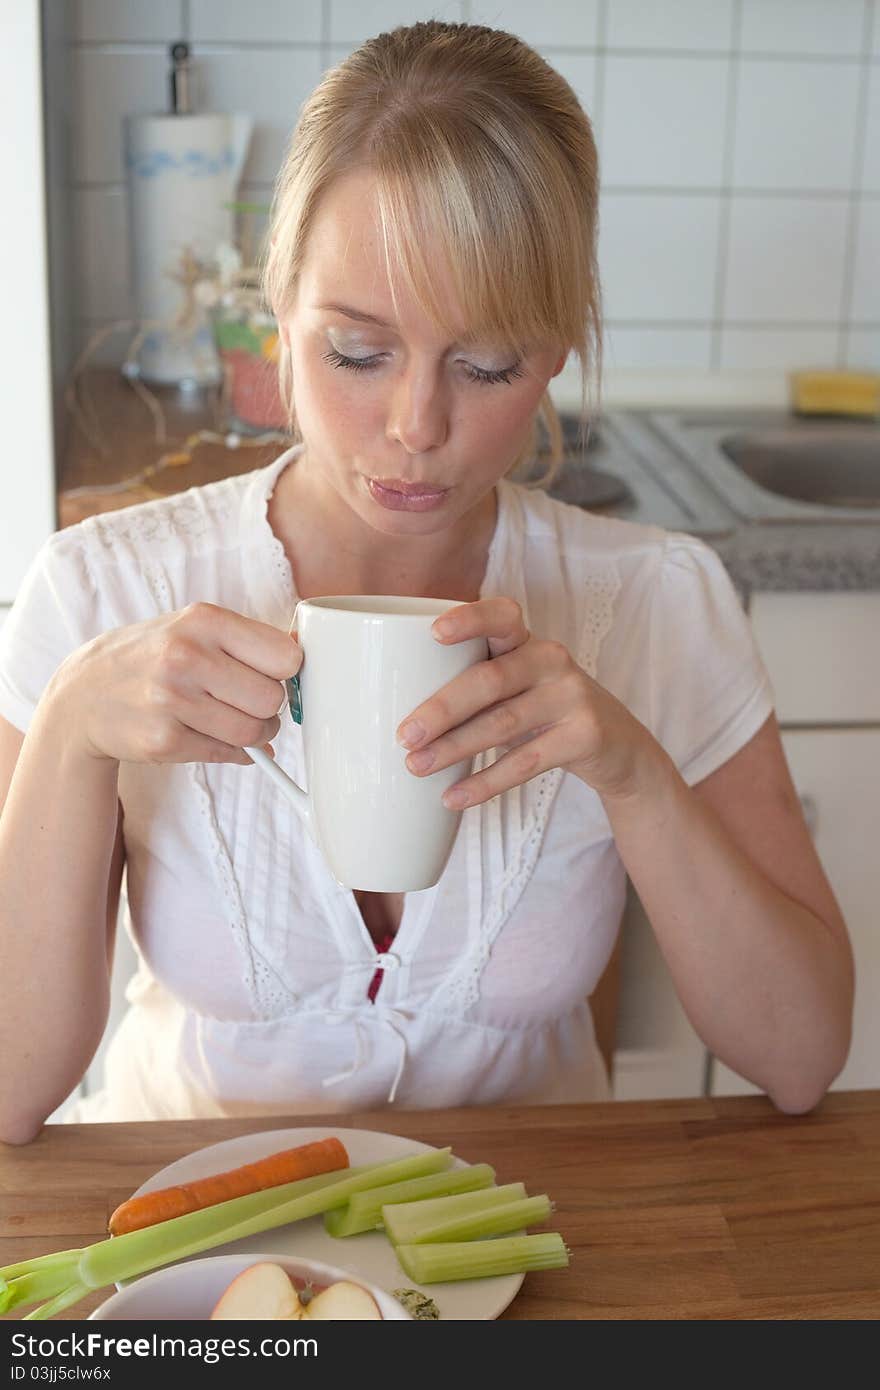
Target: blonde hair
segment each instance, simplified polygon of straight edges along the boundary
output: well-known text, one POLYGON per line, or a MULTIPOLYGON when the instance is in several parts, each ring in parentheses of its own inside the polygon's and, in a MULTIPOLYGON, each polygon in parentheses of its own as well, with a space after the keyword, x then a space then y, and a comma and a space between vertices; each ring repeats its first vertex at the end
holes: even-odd
MULTIPOLYGON (((263 281, 263 296, 279 318, 291 312, 319 199, 335 179, 350 171, 369 169, 376 179, 378 213, 394 303, 396 274, 435 327, 454 335, 457 331, 438 295, 426 250, 438 235, 446 248, 448 268, 460 304, 467 306, 472 338, 517 346, 536 341, 558 341, 580 359, 582 390, 581 439, 585 438, 590 382, 601 378, 601 307, 596 245, 598 229, 598 159, 590 122, 568 83, 534 50, 514 35, 487 27, 430 20, 378 34, 329 70, 304 104, 275 186, 263 281)), ((543 484, 554 475, 564 452, 561 425, 548 390, 536 411, 547 433, 550 462, 543 484)), ((289 349, 282 347, 279 366, 280 389, 296 434, 289 349)), ((534 457, 538 438, 534 420, 530 437, 510 471, 534 457)))

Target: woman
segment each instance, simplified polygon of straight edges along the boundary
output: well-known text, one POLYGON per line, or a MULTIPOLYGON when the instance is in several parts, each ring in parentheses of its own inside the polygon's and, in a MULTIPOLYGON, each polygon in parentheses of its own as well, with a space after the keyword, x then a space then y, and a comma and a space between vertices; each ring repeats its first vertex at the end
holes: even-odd
POLYGON ((7 1081, 0 1103, 0 1139, 26 1143, 82 1076, 106 1026, 109 975, 123 866, 140 968, 128 992, 130 1008, 108 1054, 106 1090, 75 1107, 69 1118, 124 1119, 601 1098, 608 1089, 587 1002, 615 943, 628 871, 640 895, 690 1020, 712 1052, 794 1113, 814 1106, 846 1060, 854 986, 847 931, 809 839, 783 757, 767 682, 736 595, 714 553, 692 538, 591 516, 506 478, 533 450, 538 416, 560 449, 548 384, 574 352, 588 381, 598 364, 597 169, 590 125, 567 84, 523 42, 499 31, 432 21, 378 36, 328 73, 303 109, 277 188, 265 285, 283 337, 282 377, 302 442, 264 470, 88 521, 52 537, 37 559, 3 633, 0 655, 0 882, 0 1030, 7 1081), (465 811, 451 860, 437 888, 405 896, 340 890, 270 782, 253 769, 243 748, 272 741, 282 766, 302 771, 298 729, 278 716, 282 681, 297 671, 302 654, 287 629, 297 598, 332 592, 438 595, 459 601, 436 625, 437 641, 486 636, 492 655, 412 713, 399 732, 414 777, 474 755, 476 772, 446 796, 465 811))

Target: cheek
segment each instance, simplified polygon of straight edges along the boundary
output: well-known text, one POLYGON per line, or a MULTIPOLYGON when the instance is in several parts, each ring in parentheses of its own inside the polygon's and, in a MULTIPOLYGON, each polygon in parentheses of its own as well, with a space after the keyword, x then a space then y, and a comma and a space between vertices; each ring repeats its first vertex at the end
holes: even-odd
POLYGON ((363 418, 363 409, 345 373, 329 369, 326 364, 307 351, 295 353, 292 361, 294 406, 303 433, 343 438, 354 425, 355 421, 363 418))

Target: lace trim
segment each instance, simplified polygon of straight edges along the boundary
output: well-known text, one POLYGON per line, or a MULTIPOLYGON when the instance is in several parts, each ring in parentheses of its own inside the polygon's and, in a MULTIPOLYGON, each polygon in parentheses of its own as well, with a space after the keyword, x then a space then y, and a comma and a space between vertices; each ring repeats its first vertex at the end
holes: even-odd
MULTIPOLYGON (((523 789, 529 808, 523 822, 520 840, 488 912, 482 918, 479 932, 470 949, 437 989, 428 1004, 448 1014, 462 1015, 478 1003, 481 977, 495 941, 532 876, 547 826, 550 811, 564 776, 562 767, 547 770, 523 789)), ((595 679, 601 644, 611 627, 615 602, 621 584, 617 566, 610 564, 587 578, 588 609, 578 650, 578 664, 595 679)), ((480 807, 481 817, 479 832, 485 827, 486 805, 480 807)))
POLYGON ((290 1011, 299 1001, 252 941, 234 869, 217 820, 213 799, 203 764, 189 764, 188 767, 212 849, 220 885, 228 906, 227 919, 244 964, 244 981, 256 1011, 262 1021, 275 1019, 290 1011))

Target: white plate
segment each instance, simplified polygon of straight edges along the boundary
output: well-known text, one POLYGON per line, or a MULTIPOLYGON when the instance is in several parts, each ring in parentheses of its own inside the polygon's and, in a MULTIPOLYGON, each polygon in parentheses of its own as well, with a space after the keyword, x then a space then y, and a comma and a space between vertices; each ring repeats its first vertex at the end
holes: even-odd
MULTIPOLYGON (((128 1283, 91 1313, 88 1320, 201 1321, 209 1320, 216 1303, 237 1275, 261 1260, 258 1253, 243 1253, 214 1256, 210 1251, 197 1258, 162 1267, 128 1283)), ((317 1287, 353 1277, 349 1271, 311 1260, 283 1255, 274 1251, 268 1257, 272 1262, 280 1264, 297 1283, 310 1283, 317 1287)), ((359 1283, 373 1295, 385 1320, 412 1320, 397 1299, 378 1286, 359 1279, 359 1283)))
MULTIPOLYGON (((415 1285, 401 1268, 391 1243, 383 1232, 369 1232, 347 1238, 334 1238, 326 1233, 321 1215, 219 1246, 190 1258, 194 1260, 226 1253, 273 1253, 298 1256, 338 1266, 390 1292, 399 1287, 419 1287, 435 1301, 442 1319, 483 1320, 496 1318, 511 1302, 523 1283, 523 1274, 441 1283, 428 1286, 415 1285)), ((133 1196, 224 1171, 259 1160, 275 1152, 335 1135, 345 1146, 352 1166, 388 1162, 409 1155, 431 1151, 437 1147, 388 1133, 329 1127, 266 1131, 242 1136, 195 1151, 162 1169, 138 1188, 133 1196)), ((116 1285, 121 1289, 132 1280, 116 1285)))

